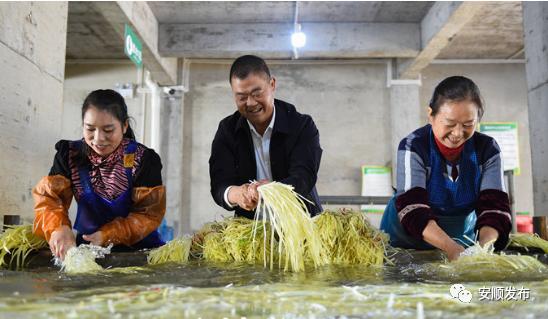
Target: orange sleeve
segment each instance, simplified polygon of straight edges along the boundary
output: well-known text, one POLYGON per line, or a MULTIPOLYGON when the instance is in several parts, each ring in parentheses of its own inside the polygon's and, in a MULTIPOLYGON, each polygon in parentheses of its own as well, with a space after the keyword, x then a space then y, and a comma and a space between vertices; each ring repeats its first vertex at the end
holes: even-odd
POLYGON ((119 217, 101 227, 100 230, 103 234, 106 243, 112 243, 115 245, 122 244, 130 246, 138 242, 158 228, 165 214, 166 206, 165 186, 162 185, 154 187, 133 187, 132 196, 133 205, 128 216, 124 218, 119 217))
POLYGON ((35 203, 34 207, 35 215, 33 226, 33 231, 36 235, 44 238, 49 242, 51 233, 63 225, 72 226, 68 216, 68 212, 72 199, 73 194, 70 180, 61 175, 54 175, 52 176, 46 176, 41 179, 35 187, 32 192, 35 203))

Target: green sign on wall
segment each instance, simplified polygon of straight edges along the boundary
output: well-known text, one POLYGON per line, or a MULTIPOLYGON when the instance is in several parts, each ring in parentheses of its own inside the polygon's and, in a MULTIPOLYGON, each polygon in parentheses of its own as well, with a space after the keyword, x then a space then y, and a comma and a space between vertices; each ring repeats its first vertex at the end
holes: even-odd
POLYGON ((135 33, 129 25, 125 24, 124 48, 125 54, 135 63, 137 67, 142 67, 142 45, 140 41, 135 33))

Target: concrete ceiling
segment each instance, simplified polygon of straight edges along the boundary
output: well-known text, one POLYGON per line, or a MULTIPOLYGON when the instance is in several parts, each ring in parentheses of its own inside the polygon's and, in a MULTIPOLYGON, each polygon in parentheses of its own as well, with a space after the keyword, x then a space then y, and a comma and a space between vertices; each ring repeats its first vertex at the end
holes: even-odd
MULTIPOLYGON (((295 1, 259 2, 250 2, 228 1, 224 2, 204 1, 181 1, 179 2, 151 2, 147 3, 157 20, 159 25, 245 24, 252 23, 283 23, 291 27, 294 18, 295 1)), ((309 22, 330 23, 419 23, 434 2, 385 2, 379 1, 369 2, 333 1, 319 2, 305 1, 299 3, 299 21, 305 23, 309 22)), ((103 12, 92 2, 70 1, 69 6, 69 12, 66 55, 68 59, 124 59, 123 44, 119 34, 113 28, 104 17, 109 12, 103 12)), ((187 56, 196 57, 220 57, 204 55, 201 51, 187 56)), ((408 50, 405 56, 416 55, 416 50, 408 50)), ((278 58, 290 57, 290 52, 278 58)), ((341 57, 354 57, 351 55, 345 55, 341 53, 341 57)), ((180 56, 172 54, 168 56, 180 56)))
MULTIPOLYGON (((295 11, 295 1, 267 2, 269 1, 253 2, 230 1, 222 2, 205 1, 201 2, 169 2, 160 1, 156 2, 147 2, 161 24, 204 24, 217 23, 221 24, 242 23, 293 23, 295 11)), ((373 1, 362 2, 340 1, 299 1, 299 12, 298 21, 303 22, 378 22, 382 23, 393 22, 420 22, 434 2, 407 2, 395 1, 391 2, 373 1)))
POLYGON ((67 33, 67 38, 66 59, 125 59, 123 41, 120 36, 116 33, 112 25, 108 23, 98 8, 91 2, 69 2, 67 33))
MULTIPOLYGON (((300 50, 300 58, 310 59, 327 58, 397 58, 413 62, 411 74, 433 59, 523 59, 523 28, 521 2, 483 2, 479 5, 466 2, 422 2, 334 2, 299 1, 299 19, 309 40, 306 47, 300 50)), ((148 47, 156 57, 191 58, 230 58, 247 53, 258 54, 266 58, 292 59, 293 53, 289 40, 293 27, 295 1, 266 2, 212 2, 149 2, 138 4, 149 12, 158 30, 148 47)), ((122 2, 113 2, 108 6, 92 2, 69 2, 69 12, 66 57, 70 59, 125 59, 120 24, 112 24, 112 6, 120 6, 128 17, 128 21, 139 18, 139 12, 124 10, 129 4, 122 2)), ((151 27, 136 32, 150 34, 151 27)))
POLYGON ((437 59, 506 59, 513 58, 524 59, 524 53, 522 9, 521 2, 487 2, 482 10, 452 38, 448 46, 438 55, 437 59))

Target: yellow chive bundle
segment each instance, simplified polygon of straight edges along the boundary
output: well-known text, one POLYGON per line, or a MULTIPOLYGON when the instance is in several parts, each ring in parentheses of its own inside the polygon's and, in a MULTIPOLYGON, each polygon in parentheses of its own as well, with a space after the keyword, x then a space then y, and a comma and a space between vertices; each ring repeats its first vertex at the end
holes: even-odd
POLYGON ((493 241, 482 246, 477 243, 466 250, 474 252, 466 256, 466 252, 456 260, 448 263, 439 265, 439 271, 442 276, 455 279, 470 281, 490 281, 509 280, 513 278, 518 280, 526 274, 529 276, 537 274, 542 275, 548 273, 548 268, 541 262, 532 256, 522 255, 509 255, 502 253, 494 253, 493 242, 493 241))
MULTIPOLYGON (((256 233, 259 224, 265 225, 270 224, 273 231, 270 238, 262 237, 266 248, 266 242, 270 240, 270 246, 273 247, 277 244, 277 253, 279 256, 279 266, 281 269, 283 260, 284 270, 301 271, 305 269, 305 259, 309 259, 315 268, 324 265, 328 262, 327 257, 322 252, 321 238, 316 231, 313 220, 310 216, 301 196, 293 190, 292 186, 277 182, 272 182, 258 187, 259 199, 253 232, 256 233), (278 236, 277 241, 274 235, 274 231, 278 236)), ((273 267, 273 251, 271 251, 270 264, 271 270, 273 267)), ((266 258, 264 264, 266 268, 266 258)))
POLYGON ((519 233, 517 234, 510 234, 510 246, 522 247, 526 249, 532 247, 542 249, 544 253, 548 253, 548 241, 544 240, 545 239, 540 238, 538 234, 519 233))
POLYGON ((229 261, 250 263, 263 262, 265 255, 268 259, 271 251, 269 241, 265 247, 263 244, 263 237, 270 237, 270 227, 261 225, 257 229, 254 234, 253 229, 254 221, 243 218, 231 218, 218 223, 206 225, 206 230, 202 229, 195 237, 194 252, 198 252, 196 255, 202 255, 204 259, 212 261, 223 262, 229 262, 229 261), (200 246, 202 251, 198 253, 200 246), (198 243, 202 242, 201 247, 198 243))
POLYGON ((148 264, 152 265, 161 264, 170 262, 177 263, 186 263, 189 258, 191 243, 191 239, 184 237, 182 238, 176 238, 162 246, 154 249, 149 252, 147 258, 148 264))
POLYGON ((329 263, 340 264, 382 265, 384 261, 391 262, 385 257, 388 244, 388 237, 369 223, 363 213, 346 210, 337 212, 327 211, 314 218, 310 217, 303 199, 289 186, 281 183, 273 182, 258 187, 259 199, 255 220, 240 218, 228 218, 221 222, 207 224, 195 236, 193 242, 193 256, 201 256, 207 260, 221 262, 231 262, 262 263, 266 267, 274 268, 276 262, 280 268, 297 272, 304 270, 307 264, 316 268, 329 263))
POLYGON ((224 227, 223 223, 219 222, 210 222, 203 225, 201 229, 192 236, 190 252, 190 255, 195 258, 203 258, 204 245, 204 241, 207 235, 211 233, 217 233, 221 231, 224 227))
POLYGON ((15 259, 16 263, 16 268, 19 269, 24 266, 25 261, 28 255, 33 251, 35 251, 41 248, 47 247, 47 242, 42 238, 33 234, 32 229, 32 225, 21 225, 17 226, 5 226, 7 227, 0 236, 0 267, 10 266, 15 259), (10 260, 8 264, 5 259, 8 254, 9 256, 10 260))
POLYGON ((386 248, 388 245, 388 236, 371 225, 363 213, 358 211, 346 210, 341 210, 337 212, 331 211, 325 211, 313 218, 322 243, 323 252, 329 259, 330 263, 348 265, 357 264, 369 266, 382 266, 385 260, 391 262, 386 257, 386 248))

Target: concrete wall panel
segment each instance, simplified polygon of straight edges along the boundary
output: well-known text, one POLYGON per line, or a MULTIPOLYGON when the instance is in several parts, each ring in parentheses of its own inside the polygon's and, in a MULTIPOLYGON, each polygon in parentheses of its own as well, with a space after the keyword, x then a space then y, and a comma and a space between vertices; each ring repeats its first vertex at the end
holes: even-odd
POLYGON ((529 109, 532 113, 530 117, 531 121, 535 121, 534 127, 530 130, 531 134, 531 139, 534 143, 531 149, 532 162, 534 173, 533 181, 534 198, 535 216, 548 216, 548 211, 544 209, 548 206, 548 194, 546 191, 548 188, 548 164, 546 160, 548 156, 548 137, 546 134, 546 121, 548 118, 548 83, 545 84, 529 92, 529 109), (541 126, 541 128, 536 127, 541 126))
MULTIPOLYGON (((237 57, 244 54, 256 54, 269 59, 292 57, 291 35, 294 28, 291 23, 275 23, 241 24, 160 24, 159 45, 159 51, 166 56, 174 56, 190 58, 218 58, 237 57)), ((406 23, 303 23, 302 30, 307 34, 307 45, 299 50, 299 56, 314 58, 358 58, 369 57, 373 58, 386 57, 415 57, 420 47, 420 32, 418 24, 406 23)))
POLYGON ((41 71, 49 74, 59 81, 63 81, 66 40, 68 6, 67 2, 0 2, 0 41, 19 54, 26 57, 29 61, 38 66, 41 71))
POLYGON ((3 151, 0 155, 0 201, 2 205, 2 214, 11 213, 20 214, 27 219, 33 217, 33 202, 31 194, 31 190, 41 177, 47 174, 53 160, 54 144, 60 132, 61 123, 59 115, 61 108, 63 84, 42 71, 35 65, 5 46, 0 44, 0 74, 9 74, 9 81, 5 80, 0 83, 0 147, 3 151))
POLYGON ((166 186, 166 194, 167 200, 166 213, 165 217, 168 225, 174 227, 176 234, 180 233, 182 227, 189 224, 183 219, 182 212, 182 191, 183 184, 182 180, 183 172, 183 168, 186 163, 183 160, 183 110, 182 105, 185 98, 179 97, 177 98, 165 99, 162 108, 163 109, 161 121, 163 129, 161 137, 162 143, 161 150, 164 178, 163 182, 166 186))
POLYGON ((525 54, 527 61, 527 84, 529 91, 537 88, 544 84, 548 83, 548 54, 547 50, 548 44, 548 3, 540 1, 532 1, 530 2, 523 2, 524 30, 525 54))
POLYGON ((528 102, 530 125, 529 129, 531 136, 532 157, 533 171, 533 184, 535 215, 540 216, 548 216, 548 172, 547 168, 548 158, 548 128, 546 125, 546 121, 548 113, 548 56, 547 52, 548 42, 548 3, 544 2, 523 2, 524 41, 525 45, 526 67, 528 94, 529 101, 528 102))
POLYGON ((60 134, 63 91, 64 62, 66 39, 67 3, 2 2, 0 6, 0 73, 2 77, 0 81, 0 146, 3 150, 0 154, 0 202, 2 206, 0 214, 20 214, 25 221, 32 221, 34 204, 31 194, 31 190, 41 177, 48 173, 55 153, 54 144, 60 134))

